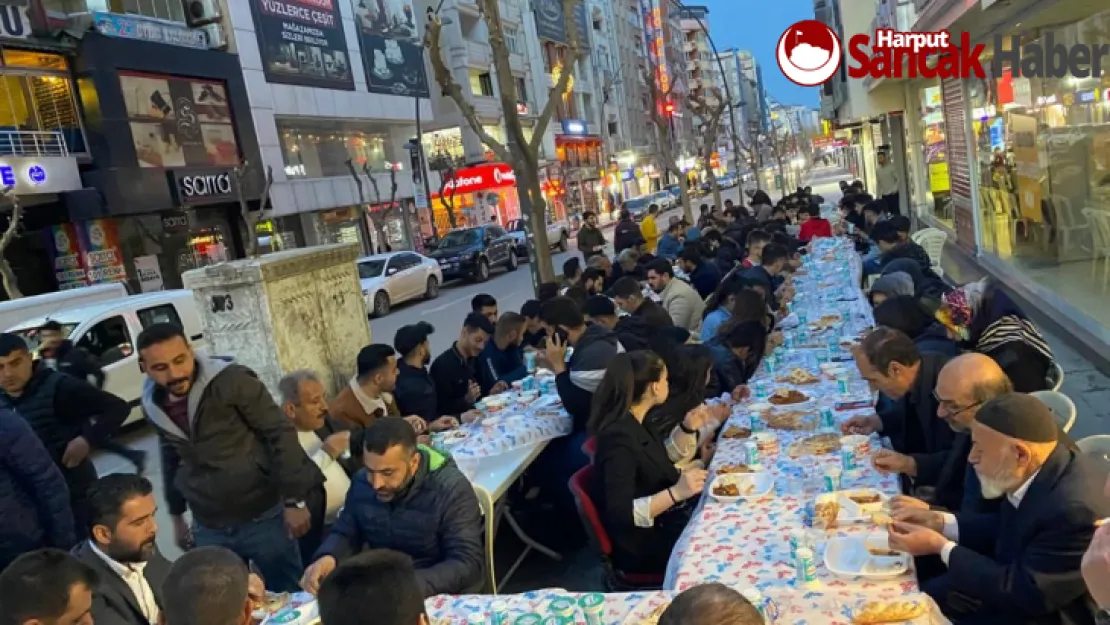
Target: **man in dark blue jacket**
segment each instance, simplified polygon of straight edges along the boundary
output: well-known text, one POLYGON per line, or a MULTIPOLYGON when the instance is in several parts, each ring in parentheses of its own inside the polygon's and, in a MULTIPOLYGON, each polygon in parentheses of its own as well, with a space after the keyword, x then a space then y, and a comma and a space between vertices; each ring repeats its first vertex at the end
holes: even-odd
POLYGON ((399 411, 405 415, 416 415, 431 423, 439 418, 435 383, 427 369, 427 365, 431 360, 431 348, 428 338, 434 331, 433 326, 425 321, 399 328, 394 336, 394 348, 401 357, 398 363, 398 376, 394 391, 394 395, 399 411))
POLYGON ((708 262, 703 256, 702 246, 697 243, 686 246, 681 255, 679 262, 683 269, 688 275, 690 283, 704 300, 715 292, 721 280, 721 275, 716 266, 713 262, 708 262))
POLYGON ((488 341, 478 357, 477 374, 483 395, 501 392, 508 389, 511 383, 522 379, 528 375, 524 362, 523 342, 527 321, 523 316, 513 312, 502 313, 496 325, 493 337, 488 341))
POLYGON ((482 521, 476 496, 470 483, 450 458, 432 449, 417 445, 414 429, 401 419, 377 419, 365 431, 363 459, 365 467, 354 478, 343 510, 318 551, 313 564, 306 571, 301 583, 304 588, 315 593, 323 579, 333 571, 339 562, 366 546, 372 549, 392 549, 412 557, 420 585, 426 597, 438 594, 467 594, 481 590, 484 583, 483 572, 482 521))
POLYGON ((75 542, 73 515, 70 508, 69 495, 64 478, 41 442, 25 421, 13 412, 4 409, 0 413, 0 517, 5 525, 0 531, 0 571, 23 553, 45 547, 69 549, 75 542))
POLYGON ((771 242, 762 249, 760 266, 754 267, 743 272, 742 277, 763 289, 767 295, 768 304, 772 311, 778 311, 779 304, 776 292, 778 288, 778 277, 783 271, 789 258, 789 252, 785 246, 771 242))
POLYGON ((890 548, 916 555, 939 555, 949 572, 922 586, 949 618, 961 625, 1088 625, 1095 622, 1097 607, 1088 592, 1081 571, 1082 557, 1095 531, 1095 522, 1110 515, 1110 504, 1102 494, 1105 477, 1087 458, 1059 443, 1059 428, 1051 411, 1034 396, 1012 393, 991 400, 981 408, 971 429, 973 444, 969 460, 981 479, 983 497, 1002 500, 998 513, 974 514, 950 514, 924 510, 906 510, 895 513, 895 522, 890 529, 890 548))

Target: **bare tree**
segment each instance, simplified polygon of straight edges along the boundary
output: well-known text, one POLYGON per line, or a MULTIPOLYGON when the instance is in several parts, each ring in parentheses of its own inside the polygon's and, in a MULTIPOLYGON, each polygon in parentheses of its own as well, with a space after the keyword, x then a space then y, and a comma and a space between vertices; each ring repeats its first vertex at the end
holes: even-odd
POLYGON ((784 166, 784 159, 788 153, 790 142, 790 134, 781 135, 776 124, 771 124, 769 132, 767 136, 767 144, 770 148, 775 161, 778 174, 780 191, 784 197, 787 195, 785 171, 784 166))
POLYGON ((255 258, 258 254, 258 244, 257 225, 269 216, 268 206, 270 193, 273 182, 272 167, 267 164, 265 172, 265 180, 259 202, 259 211, 250 211, 245 189, 252 165, 245 157, 232 170, 232 179, 240 207, 240 215, 246 229, 245 245, 247 258, 255 258))
POLYGON ((441 153, 434 158, 429 164, 430 169, 440 172, 439 198, 447 209, 447 215, 450 228, 454 230, 457 226, 456 216, 454 210, 454 202, 456 194, 454 182, 456 171, 454 160, 450 155, 441 153))
POLYGON ((481 15, 486 24, 507 139, 506 143, 500 143, 486 131, 475 109, 467 100, 461 88, 444 61, 441 42, 442 22, 434 12, 429 11, 424 43, 428 50, 434 77, 442 92, 454 102, 473 132, 503 162, 511 165, 517 178, 525 228, 532 242, 529 253, 534 279, 537 283, 553 281, 555 277, 546 230, 546 203, 540 184, 539 154, 548 125, 557 105, 567 95, 576 63, 586 55, 580 49, 574 10, 580 0, 561 0, 569 52, 540 114, 536 119, 531 140, 525 138, 517 107, 518 95, 510 64, 510 55, 506 42, 498 0, 476 0, 481 15))
POLYGON ((651 94, 649 115, 655 130, 655 139, 661 159, 661 167, 677 178, 680 191, 680 199, 685 217, 689 223, 694 223, 689 194, 687 177, 678 164, 678 157, 672 118, 666 109, 673 102, 672 98, 677 84, 677 80, 671 80, 667 88, 663 89, 657 82, 658 65, 649 57, 649 62, 642 72, 642 77, 651 94))
POLYGON ((363 171, 369 180, 374 193, 374 200, 377 205, 381 206, 379 219, 374 219, 372 211, 370 213, 372 222, 379 237, 379 251, 383 250, 387 240, 387 233, 385 227, 386 220, 390 217, 396 207, 396 198, 398 187, 396 176, 396 167, 392 164, 387 164, 390 177, 390 194, 388 203, 383 203, 379 185, 374 176, 374 172, 368 163, 363 163, 363 171))
POLYGON ((728 107, 720 93, 717 89, 710 89, 710 98, 699 96, 690 96, 691 103, 698 112, 703 122, 700 128, 701 136, 697 144, 697 154, 705 165, 713 196, 714 206, 723 208, 719 185, 711 163, 712 155, 716 150, 718 134, 723 114, 728 107))
POLYGON ((6 252, 14 240, 19 230, 22 214, 22 205, 12 186, 8 186, 0 190, 0 195, 11 203, 12 209, 7 226, 0 239, 0 280, 9 299, 13 300, 24 297, 18 285, 14 271, 6 257, 6 252))

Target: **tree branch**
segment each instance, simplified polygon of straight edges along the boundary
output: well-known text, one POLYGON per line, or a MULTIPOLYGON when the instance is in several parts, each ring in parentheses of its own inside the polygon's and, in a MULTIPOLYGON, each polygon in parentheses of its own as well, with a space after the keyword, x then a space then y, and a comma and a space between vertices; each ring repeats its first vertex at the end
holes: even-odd
POLYGON ((565 28, 569 45, 569 52, 563 65, 562 71, 557 82, 549 91, 547 100, 534 128, 532 139, 528 146, 530 151, 537 154, 547 128, 557 105, 567 91, 579 58, 584 54, 580 49, 577 24, 575 20, 575 8, 580 0, 561 0, 565 28))
POLYGON ((440 85, 443 94, 447 96, 454 102, 472 130, 477 134, 482 143, 491 149, 499 159, 506 163, 512 163, 513 159, 509 150, 486 132, 475 109, 467 100, 443 59, 441 42, 442 22, 434 13, 429 13, 424 40, 424 45, 428 50, 435 80, 440 85))
POLYGON ((8 186, 0 190, 0 196, 4 197, 12 203, 12 212, 6 229, 0 239, 0 278, 9 299, 13 301, 24 296, 18 286, 18 282, 13 269, 6 257, 6 250, 12 243, 17 235, 22 213, 22 205, 12 186, 8 186))

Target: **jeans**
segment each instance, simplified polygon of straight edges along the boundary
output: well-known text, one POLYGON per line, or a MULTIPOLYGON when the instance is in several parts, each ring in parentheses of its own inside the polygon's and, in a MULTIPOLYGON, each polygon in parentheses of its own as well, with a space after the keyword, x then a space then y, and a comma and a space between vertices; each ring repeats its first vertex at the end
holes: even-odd
POLYGON ((193 534, 197 547, 212 546, 224 547, 239 555, 245 562, 252 563, 264 581, 267 589, 279 592, 293 592, 298 590, 303 568, 297 540, 290 538, 286 531, 282 506, 278 506, 257 518, 237 526, 211 528, 194 522, 193 534))

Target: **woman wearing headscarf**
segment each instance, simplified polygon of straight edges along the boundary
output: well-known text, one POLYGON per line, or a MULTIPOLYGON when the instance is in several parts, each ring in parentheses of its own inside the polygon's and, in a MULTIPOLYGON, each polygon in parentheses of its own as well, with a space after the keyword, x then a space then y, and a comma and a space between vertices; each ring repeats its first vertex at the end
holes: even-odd
POLYGON ((926 274, 918 261, 907 258, 899 258, 891 261, 884 266, 882 272, 883 276, 901 272, 910 276, 914 285, 914 294, 931 312, 935 312, 940 306, 942 297, 952 289, 940 278, 926 274))
POLYGON ((947 293, 935 317, 966 347, 993 358, 1008 376, 1017 392, 1028 393, 1049 388, 1047 377, 1054 361, 1051 349, 1037 328, 1016 303, 1003 290, 985 278, 947 293))
POLYGON ((868 293, 868 299, 874 309, 888 299, 900 296, 914 296, 916 292, 912 277, 904 272, 891 272, 876 279, 868 293))

